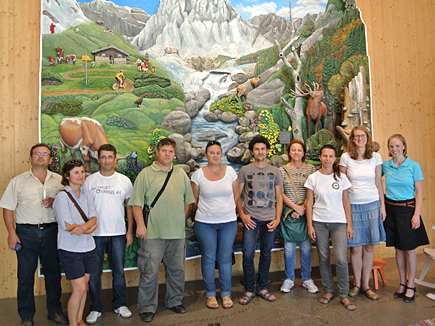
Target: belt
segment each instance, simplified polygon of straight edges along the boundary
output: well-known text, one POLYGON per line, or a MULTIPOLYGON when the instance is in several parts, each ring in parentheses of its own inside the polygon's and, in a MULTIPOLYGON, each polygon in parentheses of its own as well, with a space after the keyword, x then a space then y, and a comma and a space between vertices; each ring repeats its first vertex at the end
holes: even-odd
POLYGON ((392 202, 386 199, 385 202, 390 205, 395 206, 408 207, 415 208, 415 200, 413 201, 401 203, 396 202, 392 202))
POLYGON ((33 224, 22 224, 20 225, 26 226, 35 227, 39 229, 43 229, 51 226, 57 225, 57 222, 52 222, 50 223, 33 224))

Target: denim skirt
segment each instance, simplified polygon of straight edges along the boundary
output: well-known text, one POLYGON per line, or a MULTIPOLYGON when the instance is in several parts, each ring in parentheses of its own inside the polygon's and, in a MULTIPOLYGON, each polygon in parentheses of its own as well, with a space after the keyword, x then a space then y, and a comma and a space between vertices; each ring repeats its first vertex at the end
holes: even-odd
POLYGON ((386 241, 386 233, 382 222, 381 205, 380 200, 365 204, 351 204, 352 216, 352 226, 354 233, 353 239, 348 240, 348 247, 355 247, 369 245, 377 245, 381 242, 386 241))

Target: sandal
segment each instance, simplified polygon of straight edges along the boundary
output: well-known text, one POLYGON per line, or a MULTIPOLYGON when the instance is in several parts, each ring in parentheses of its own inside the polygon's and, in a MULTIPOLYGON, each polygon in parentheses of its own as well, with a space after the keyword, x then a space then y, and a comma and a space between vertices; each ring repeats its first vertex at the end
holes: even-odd
POLYGON ((414 291, 414 295, 411 297, 407 297, 409 296, 404 295, 403 300, 405 303, 409 303, 414 301, 415 299, 415 292, 417 292, 416 288, 407 287, 407 289, 412 290, 414 291))
POLYGON ((330 303, 330 301, 335 297, 331 294, 333 293, 325 293, 325 295, 320 299, 319 300, 320 303, 325 304, 325 305, 330 303), (325 296, 328 294, 332 295, 329 297, 325 296))
POLYGON ((218 309, 219 307, 218 303, 216 299, 217 298, 213 296, 211 297, 207 297, 206 300, 206 304, 207 308, 212 309, 218 309))
POLYGON ((225 309, 229 309, 233 307, 233 302, 231 298, 232 297, 227 296, 226 297, 222 297, 223 308, 225 309))
POLYGON ((93 326, 93 324, 89 324, 83 320, 79 322, 78 325, 79 326, 79 325, 88 326, 93 326))
POLYGON ((266 290, 266 292, 262 293, 259 291, 257 291, 257 295, 258 295, 265 300, 269 302, 275 302, 276 300, 276 298, 271 298, 272 295, 271 295, 269 291, 266 290))
POLYGON ((353 285, 353 289, 357 288, 357 290, 355 291, 349 291, 348 296, 353 298, 359 295, 360 291, 361 291, 360 287, 355 285, 354 287, 353 285))
POLYGON ((355 310, 356 309, 356 305, 350 302, 350 300, 348 298, 343 298, 345 299, 341 299, 340 302, 341 303, 343 304, 346 310, 351 311, 355 310), (347 304, 343 301, 346 299, 349 301, 347 304))
POLYGON ((405 285, 401 283, 400 282, 400 286, 403 286, 405 288, 404 292, 400 292, 396 291, 394 294, 394 298, 403 298, 405 295, 407 289, 407 285, 405 285))
POLYGON ((252 300, 255 296, 255 293, 250 294, 252 295, 246 294, 249 292, 245 293, 241 299, 239 300, 239 304, 242 305, 248 305, 252 300))
POLYGON ((377 294, 369 288, 365 289, 367 290, 361 290, 362 294, 363 292, 367 298, 374 301, 378 300, 379 298, 377 294), (368 293, 370 290, 372 293, 373 294, 368 293))

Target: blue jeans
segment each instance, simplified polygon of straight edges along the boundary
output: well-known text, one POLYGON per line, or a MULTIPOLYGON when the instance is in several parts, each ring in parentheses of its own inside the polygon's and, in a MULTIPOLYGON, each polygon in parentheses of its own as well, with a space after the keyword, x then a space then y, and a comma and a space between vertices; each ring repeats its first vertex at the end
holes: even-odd
POLYGON ((215 261, 217 260, 219 268, 219 279, 221 287, 221 297, 231 296, 232 259, 233 246, 237 230, 237 221, 225 223, 215 224, 209 224, 196 221, 194 224, 194 230, 200 246, 202 255, 201 262, 201 266, 206 293, 206 297, 216 296, 215 277, 215 261))
POLYGON ((18 287, 17 294, 18 310, 19 314, 22 319, 33 319, 34 315, 36 311, 34 299, 34 278, 38 263, 38 255, 40 258, 45 280, 45 286, 47 298, 47 310, 49 315, 57 312, 61 312, 61 305, 60 301, 61 293, 61 276, 59 270, 59 260, 57 252, 57 234, 58 228, 56 223, 42 229, 38 229, 37 227, 20 224, 16 224, 16 233, 20 239, 23 250, 17 252, 18 272, 18 287))
POLYGON ((121 235, 119 236, 95 236, 94 238, 96 246, 98 268, 99 272, 96 274, 91 274, 89 282, 89 293, 92 304, 89 310, 101 312, 103 311, 103 306, 101 302, 101 276, 103 272, 104 255, 107 247, 109 261, 112 272, 112 291, 113 295, 112 304, 113 309, 116 309, 122 306, 125 306, 126 290, 126 285, 124 273, 124 267, 126 239, 126 235, 121 235))
POLYGON ((284 245, 285 274, 287 279, 294 281, 295 277, 296 257, 296 245, 299 244, 300 254, 301 267, 301 271, 302 281, 305 281, 311 279, 311 241, 308 237, 308 239, 304 241, 299 243, 291 242, 285 242, 284 245))
POLYGON ((258 235, 260 232, 260 259, 258 268, 257 289, 259 291, 267 290, 269 271, 271 260, 271 251, 275 238, 275 230, 269 233, 267 225, 270 221, 260 221, 250 217, 256 223, 256 227, 252 229, 243 228, 243 250, 242 248, 243 256, 244 284, 246 292, 255 293, 255 268, 254 264, 255 252, 258 235))
POLYGON ((344 223, 326 223, 313 221, 313 226, 315 230, 316 238, 316 245, 319 257, 319 264, 322 283, 327 293, 334 293, 333 286, 333 278, 331 269, 330 254, 329 239, 331 238, 334 253, 339 292, 340 298, 345 298, 348 296, 349 288, 349 275, 347 257, 347 240, 346 229, 347 225, 344 223))

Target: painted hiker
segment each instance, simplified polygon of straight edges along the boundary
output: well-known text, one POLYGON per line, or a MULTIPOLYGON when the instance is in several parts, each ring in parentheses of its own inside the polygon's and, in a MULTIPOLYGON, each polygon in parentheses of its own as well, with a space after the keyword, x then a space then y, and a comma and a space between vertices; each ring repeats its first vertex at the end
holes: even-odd
POLYGON ((270 147, 269 141, 263 136, 256 136, 249 142, 249 148, 255 160, 254 162, 246 166, 242 167, 239 173, 239 179, 240 191, 244 190, 244 207, 243 209, 240 200, 236 203, 240 216, 244 225, 243 232, 243 264, 245 292, 243 296, 239 301, 239 304, 244 305, 249 304, 256 294, 269 302, 273 302, 277 300, 268 290, 269 271, 271 260, 271 252, 275 238, 275 231, 280 222, 283 204, 282 197, 282 178, 279 169, 271 165, 267 164, 266 158, 270 147), (260 259, 258 269, 258 277, 255 281, 255 270, 254 261, 258 235, 260 233, 260 259))
POLYGON ((0 201, 0 205, 3 209, 3 215, 8 234, 7 242, 10 249, 16 250, 18 267, 17 271, 18 279, 17 297, 18 311, 24 325, 29 326, 33 325, 33 318, 36 311, 34 296, 34 279, 39 257, 44 271, 45 285, 47 300, 48 319, 62 325, 67 324, 68 320, 62 311, 60 299, 61 295, 61 276, 59 270, 59 259, 57 254, 57 224, 54 211, 52 207, 55 194, 62 188, 60 175, 50 172, 48 167, 52 160, 50 146, 40 143, 33 146, 30 151, 29 161, 32 169, 13 178, 9 183, 0 201))
POLYGON ((104 258, 106 250, 112 273, 112 308, 114 312, 124 318, 129 318, 132 314, 126 305, 126 284, 124 272, 125 250, 133 241, 133 213, 129 206, 125 211, 125 205, 129 199, 133 188, 129 178, 116 172, 116 148, 110 144, 104 144, 98 148, 98 161, 100 165, 100 171, 88 176, 82 187, 92 195, 99 220, 99 225, 94 234, 97 254, 98 273, 91 275, 89 283, 89 293, 91 301, 90 312, 86 319, 87 323, 95 323, 102 313, 104 307, 101 301, 101 278, 103 271, 104 258), (125 215, 127 215, 127 229, 125 221, 125 215))
POLYGON ((158 303, 158 290, 159 286, 158 275, 159 266, 162 261, 165 267, 166 286, 165 307, 177 313, 185 313, 186 309, 182 303, 185 283, 185 274, 183 269, 186 255, 185 246, 185 217, 191 204, 195 201, 189 179, 183 169, 172 165, 175 155, 175 141, 166 137, 158 142, 157 149, 157 162, 142 170, 136 179, 131 197, 128 205, 133 208, 133 213, 137 225, 136 236, 141 239, 138 260, 138 267, 140 271, 140 277, 138 295, 138 308, 143 322, 151 322, 154 317, 158 303), (149 212, 146 224, 144 218, 143 209, 144 205, 149 206, 149 212))

